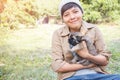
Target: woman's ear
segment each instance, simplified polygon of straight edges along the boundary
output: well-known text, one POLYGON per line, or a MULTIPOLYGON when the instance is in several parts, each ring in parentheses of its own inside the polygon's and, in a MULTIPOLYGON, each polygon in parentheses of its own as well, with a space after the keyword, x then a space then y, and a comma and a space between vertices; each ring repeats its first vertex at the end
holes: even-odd
POLYGON ((62 23, 64 23, 63 17, 62 19, 62 23))

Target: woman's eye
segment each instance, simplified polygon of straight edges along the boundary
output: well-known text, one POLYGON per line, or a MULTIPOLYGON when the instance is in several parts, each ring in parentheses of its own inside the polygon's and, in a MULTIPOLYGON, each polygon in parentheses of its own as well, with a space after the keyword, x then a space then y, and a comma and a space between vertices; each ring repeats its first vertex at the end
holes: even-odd
POLYGON ((64 17, 67 17, 68 15, 69 14, 64 14, 64 17))
POLYGON ((75 13, 79 12, 77 11, 77 10, 73 12, 75 13))

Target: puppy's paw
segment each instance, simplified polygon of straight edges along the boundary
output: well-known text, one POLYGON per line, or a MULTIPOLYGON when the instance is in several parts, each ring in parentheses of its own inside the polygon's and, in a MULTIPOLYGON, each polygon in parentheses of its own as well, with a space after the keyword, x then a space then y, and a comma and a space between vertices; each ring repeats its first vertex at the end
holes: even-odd
POLYGON ((84 48, 83 44, 80 43, 78 44, 77 45, 72 47, 70 50, 72 52, 76 52, 76 51, 81 49, 84 48))

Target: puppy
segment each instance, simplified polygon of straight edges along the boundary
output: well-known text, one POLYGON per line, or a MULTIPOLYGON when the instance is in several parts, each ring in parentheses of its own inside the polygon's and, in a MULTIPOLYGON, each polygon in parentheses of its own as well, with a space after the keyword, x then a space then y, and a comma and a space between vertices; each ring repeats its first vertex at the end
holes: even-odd
POLYGON ((73 56, 73 60, 72 58, 71 63, 76 63, 76 62, 84 65, 88 65, 92 62, 88 61, 90 60, 84 59, 77 54, 76 51, 85 47, 83 45, 82 42, 83 41, 85 41, 87 46, 87 48, 90 54, 95 55, 93 56, 97 55, 97 52, 93 44, 92 43, 92 42, 89 37, 85 35, 86 36, 82 36, 82 34, 78 33, 80 34, 76 33, 71 33, 69 36, 68 42, 69 42, 71 50, 70 48, 69 52, 71 52, 73 56))

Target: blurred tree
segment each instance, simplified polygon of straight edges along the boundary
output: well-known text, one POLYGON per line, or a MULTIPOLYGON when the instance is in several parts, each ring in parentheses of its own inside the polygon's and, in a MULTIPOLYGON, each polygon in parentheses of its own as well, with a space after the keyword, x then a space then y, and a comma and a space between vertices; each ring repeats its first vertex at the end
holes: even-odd
POLYGON ((0 13, 2 13, 4 9, 4 3, 6 3, 6 0, 0 0, 0 13))
POLYGON ((35 3, 35 0, 24 0, 26 1, 20 0, 20 1, 16 3, 16 1, 12 0, 8 0, 5 7, 4 12, 1 13, 1 26, 10 28, 11 29, 17 29, 21 23, 22 24, 23 24, 27 26, 32 25, 36 24, 35 23, 36 18, 37 14, 38 13, 34 11, 37 9, 34 3, 35 3))
POLYGON ((108 21, 107 22, 113 21, 117 19, 119 18, 117 17, 120 17, 119 13, 120 15, 120 8, 119 4, 120 6, 119 0, 81 0, 83 3, 83 7, 85 12, 84 19, 90 22, 99 22, 106 21, 104 22, 108 21), (95 12, 97 13, 94 13, 95 12), (116 13, 113 13, 114 12, 116 13), (95 14, 92 14, 93 13, 95 14))
MULTIPOLYGON (((0 0, 0 13, 1 19, 0 26, 7 27, 11 29, 15 29, 19 28, 19 25, 26 25, 28 27, 30 25, 35 25, 36 23, 39 19, 44 19, 47 15, 49 19, 51 15, 52 16, 55 16, 56 19, 59 24, 60 20, 60 15, 58 11, 58 7, 60 0, 0 0), (5 5, 2 4, 6 3, 5 4, 5 5), (4 8, 4 12, 3 10, 4 8)), ((80 0, 82 5, 84 9, 84 17, 83 17, 85 21, 96 23, 105 21, 106 22, 114 21, 120 17, 120 0, 80 0)))

